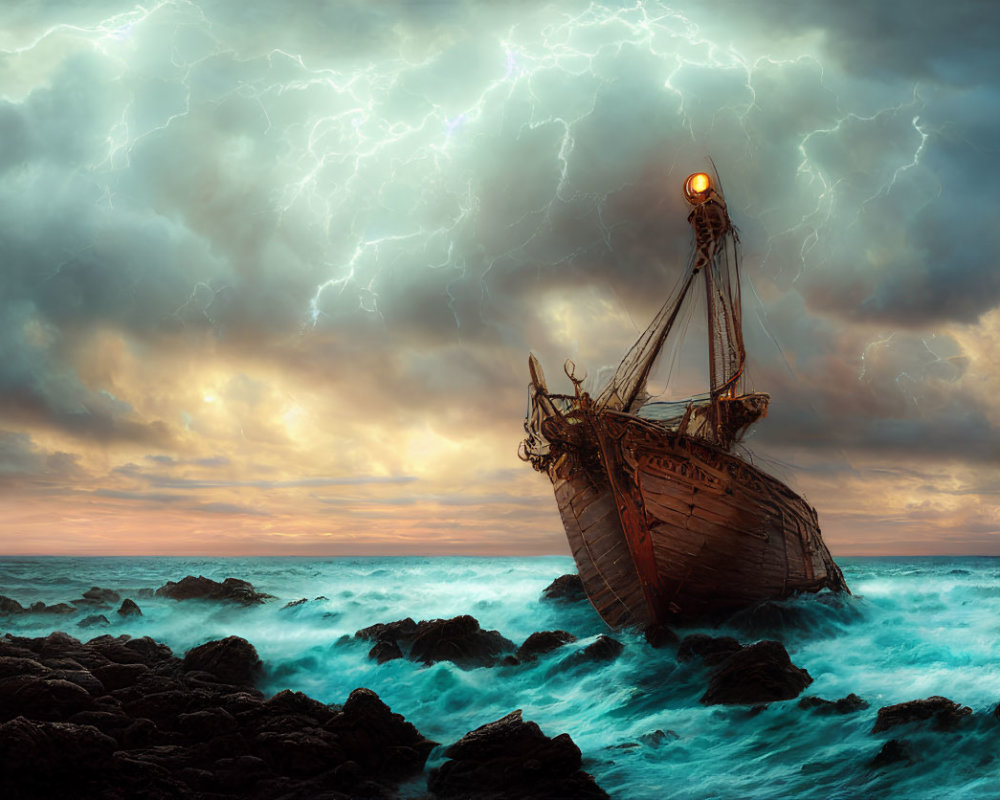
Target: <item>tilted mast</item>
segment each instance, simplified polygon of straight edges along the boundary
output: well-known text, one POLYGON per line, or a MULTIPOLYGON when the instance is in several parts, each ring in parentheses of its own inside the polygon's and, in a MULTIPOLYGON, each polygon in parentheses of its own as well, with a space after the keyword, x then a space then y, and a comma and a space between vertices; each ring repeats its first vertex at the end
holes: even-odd
POLYGON ((694 173, 684 183, 685 196, 692 209, 688 218, 695 235, 695 255, 688 273, 677 296, 669 299, 623 360, 612 379, 599 395, 596 405, 598 409, 636 413, 647 399, 646 385, 654 364, 687 296, 696 275, 703 274, 705 282, 709 337, 709 372, 710 404, 705 410, 707 425, 702 426, 700 435, 728 448, 746 426, 766 412, 766 395, 752 395, 756 412, 747 413, 749 408, 736 409, 732 402, 738 399, 746 358, 741 326, 739 276, 735 248, 736 235, 723 198, 706 173, 694 173))

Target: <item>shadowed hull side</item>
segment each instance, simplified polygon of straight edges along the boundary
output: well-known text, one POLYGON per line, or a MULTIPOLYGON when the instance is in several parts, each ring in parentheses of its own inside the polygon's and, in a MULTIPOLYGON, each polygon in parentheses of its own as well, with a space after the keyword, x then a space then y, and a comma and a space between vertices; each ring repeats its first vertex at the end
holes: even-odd
POLYGON ((550 472, 556 499, 571 550, 587 595, 602 618, 613 628, 635 625, 646 625, 652 621, 651 612, 637 574, 620 524, 618 511, 606 479, 599 474, 592 477, 580 469, 567 469, 571 457, 565 454, 550 472))
POLYGON ((627 414, 608 412, 592 417, 601 457, 584 459, 592 466, 587 470, 568 452, 550 472, 566 533, 584 585, 597 611, 613 627, 718 617, 764 600, 786 597, 799 591, 846 590, 843 578, 820 536, 815 511, 781 482, 732 455, 699 440, 663 430, 660 426, 627 414))

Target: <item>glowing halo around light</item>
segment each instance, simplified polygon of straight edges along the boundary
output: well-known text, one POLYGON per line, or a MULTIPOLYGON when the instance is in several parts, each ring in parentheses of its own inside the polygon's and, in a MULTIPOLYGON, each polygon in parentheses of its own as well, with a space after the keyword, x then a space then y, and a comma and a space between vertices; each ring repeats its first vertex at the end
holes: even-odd
POLYGON ((691 203, 700 203, 705 201, 712 186, 711 178, 707 173, 700 172, 689 175, 684 184, 684 191, 686 199, 691 203))

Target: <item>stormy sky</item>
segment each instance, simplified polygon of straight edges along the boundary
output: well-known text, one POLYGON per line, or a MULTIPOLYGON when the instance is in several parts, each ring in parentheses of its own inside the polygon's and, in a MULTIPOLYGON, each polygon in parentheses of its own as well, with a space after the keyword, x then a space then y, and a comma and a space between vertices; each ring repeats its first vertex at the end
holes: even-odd
MULTIPOLYGON (((568 356, 595 381, 615 365, 670 292, 687 263, 691 241, 680 186, 686 174, 716 165, 742 243, 745 329, 754 388, 771 393, 771 412, 747 440, 758 462, 806 495, 834 554, 1000 553, 1000 263, 1000 6, 990 0, 710 0, 638 3, 169 0, 139 6, 116 0, 27 0, 0 9, 0 503, 5 511, 0 550, 7 553, 158 554, 568 553, 548 481, 517 460, 531 351, 545 364, 551 385, 569 388, 560 366, 568 356)), ((696 312, 666 393, 704 389, 696 312)))

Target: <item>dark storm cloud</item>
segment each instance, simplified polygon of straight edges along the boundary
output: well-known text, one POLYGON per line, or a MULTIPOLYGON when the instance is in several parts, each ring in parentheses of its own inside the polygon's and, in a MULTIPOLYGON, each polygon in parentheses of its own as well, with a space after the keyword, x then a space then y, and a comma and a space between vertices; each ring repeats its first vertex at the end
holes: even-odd
MULTIPOLYGON (((1000 201, 994 8, 991 3, 722 2, 680 4, 681 18, 659 4, 324 3, 253 4, 222 2, 166 3, 148 12, 122 4, 25 4, 0 13, 24 54, 5 54, 0 120, 0 413, 5 427, 50 427, 85 440, 143 443, 155 464, 228 467, 182 454, 181 409, 146 414, 80 364, 100 333, 111 330, 155 358, 208 360, 233 373, 233 360, 255 360, 352 394, 358 415, 402 425, 430 417, 443 429, 471 430, 484 419, 515 418, 523 408, 524 356, 532 348, 550 365, 576 354, 553 319, 553 303, 594 291, 642 328, 686 264, 691 239, 678 186, 688 172, 716 163, 744 243, 746 273, 766 290, 760 317, 794 356, 811 389, 797 392, 768 338, 752 341, 777 402, 768 426, 774 443, 809 437, 817 446, 933 450, 982 462, 995 438, 985 411, 966 393, 961 350, 931 359, 916 343, 926 325, 973 321, 1000 302, 1000 201), (872 367, 871 342, 898 328, 913 332, 905 347, 901 339, 872 367), (834 398, 815 415, 807 409, 814 394, 834 398), (56 28, 36 49, 27 46, 60 21, 77 28, 56 28)), ((155 489, 317 486, 330 479, 231 482, 136 472, 155 489)), ((599 329, 588 371, 617 362, 635 331, 599 329)), ((233 379, 226 398, 253 417, 268 386, 233 379)))
POLYGON ((955 0, 939 3, 916 3, 911 0, 842 0, 834 4, 820 0, 763 0, 747 3, 736 0, 710 0, 705 6, 762 33, 806 33, 816 31, 823 35, 824 53, 845 71, 861 77, 888 80, 907 78, 963 84, 976 84, 993 79, 1000 71, 1000 55, 996 47, 996 32, 1000 23, 1000 10, 994 0, 955 0))

